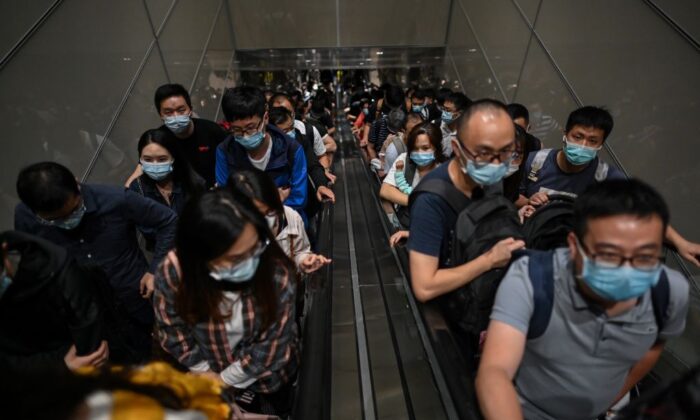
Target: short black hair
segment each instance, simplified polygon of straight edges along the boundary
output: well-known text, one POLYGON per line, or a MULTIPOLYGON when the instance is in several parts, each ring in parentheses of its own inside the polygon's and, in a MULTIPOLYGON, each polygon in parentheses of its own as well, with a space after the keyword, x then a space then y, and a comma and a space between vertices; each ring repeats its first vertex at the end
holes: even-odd
POLYGON ((462 114, 459 121, 458 127, 460 127, 468 122, 472 116, 478 112, 491 111, 499 111, 503 112, 507 114, 507 108, 505 104, 500 101, 493 99, 481 99, 471 103, 462 114))
POLYGON ((257 116, 263 119, 266 109, 266 101, 265 96, 261 90, 255 87, 247 86, 240 86, 233 88, 227 89, 224 94, 222 101, 222 109, 226 120, 230 122, 257 116))
POLYGON ((281 124, 288 120, 292 118, 291 112, 287 109, 283 107, 272 107, 268 113, 270 123, 276 125, 281 124))
POLYGON ((584 106, 573 111, 569 116, 566 125, 566 132, 568 133, 574 126, 578 125, 586 127, 591 127, 604 130, 604 141, 608 137, 612 130, 614 125, 613 118, 607 109, 602 107, 588 106, 584 106))
POLYGON ((523 118, 528 125, 529 123, 529 112, 527 108, 523 105, 518 103, 512 103, 507 105, 507 109, 508 113, 513 120, 519 118, 523 118))
POLYGON ((648 218, 656 215, 662 219, 664 233, 669 222, 670 216, 668 207, 661 195, 649 185, 638 179, 616 179, 593 184, 582 194, 578 197, 574 205, 574 232, 578 238, 582 240, 587 231, 587 225, 590 220, 605 217, 621 215, 630 215, 639 218, 648 218))
POLYGON ((461 112, 466 110, 473 102, 464 94, 460 92, 451 92, 444 100, 443 104, 448 101, 452 103, 455 107, 457 111, 461 112))
POLYGON ((80 194, 78 183, 70 170, 64 166, 54 162, 39 162, 23 168, 19 173, 16 185, 17 193, 21 201, 34 212, 54 212, 64 207, 70 198, 80 194))
POLYGON ((324 113, 329 101, 328 100, 327 95, 323 92, 319 90, 313 98, 311 108, 311 112, 317 115, 321 115, 324 113))
POLYGON ((164 84, 157 88, 154 97, 154 102, 156 108, 159 114, 161 110, 161 103, 165 100, 171 97, 178 96, 183 97, 188 106, 192 108, 191 100, 190 96, 188 92, 182 85, 178 84, 164 84))
POLYGON ((295 104, 287 93, 279 91, 274 93, 273 94, 268 102, 268 109, 272 108, 275 101, 279 99, 284 99, 288 101, 293 106, 295 104))
POLYGON ((426 94, 425 90, 421 89, 416 89, 416 90, 412 92, 411 99, 415 98, 420 100, 424 100, 426 98, 426 94))
POLYGON ((444 102, 447 98, 452 92, 452 90, 446 87, 441 87, 438 91, 436 98, 438 105, 443 106, 444 102))

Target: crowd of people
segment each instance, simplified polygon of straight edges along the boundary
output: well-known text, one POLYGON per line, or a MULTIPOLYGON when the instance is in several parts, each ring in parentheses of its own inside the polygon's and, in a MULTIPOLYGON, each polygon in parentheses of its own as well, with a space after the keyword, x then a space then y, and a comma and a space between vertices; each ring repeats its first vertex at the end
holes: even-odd
POLYGON ((126 181, 109 186, 78 182, 72 171, 57 162, 36 162, 18 173, 14 230, 0 234, 3 265, 0 281, 0 368, 19 385, 7 392, 18 394, 50 377, 58 384, 51 403, 73 390, 61 405, 67 416, 79 409, 96 414, 117 389, 147 395, 169 408, 194 408, 159 397, 163 384, 133 384, 135 375, 106 370, 108 365, 143 366, 157 359, 191 375, 183 378, 163 367, 149 368, 186 382, 206 380, 232 393, 235 407, 287 418, 291 413, 300 359, 300 294, 305 278, 333 261, 314 250, 313 220, 323 202, 334 202, 335 116, 347 119, 364 160, 382 181, 379 193, 395 232, 389 243, 408 248, 411 291, 419 302, 439 300, 476 372, 476 392, 484 418, 593 419, 613 408, 656 364, 666 341, 683 333, 689 298, 688 279, 663 263, 665 244, 699 267, 700 247, 671 227, 669 210, 660 194, 642 180, 630 179, 598 156, 613 129, 613 118, 606 109, 587 105, 570 112, 559 147, 548 149, 531 132, 527 107, 489 99, 471 100, 463 93, 444 88, 384 86, 346 92, 349 102, 345 111, 335 101, 332 89, 319 88, 311 96, 292 89, 276 92, 243 85, 227 90, 222 98, 223 122, 198 119, 186 88, 170 83, 155 90, 154 106, 164 125, 145 130, 137 144, 138 165, 126 181), (67 372, 82 372, 79 382, 67 372))

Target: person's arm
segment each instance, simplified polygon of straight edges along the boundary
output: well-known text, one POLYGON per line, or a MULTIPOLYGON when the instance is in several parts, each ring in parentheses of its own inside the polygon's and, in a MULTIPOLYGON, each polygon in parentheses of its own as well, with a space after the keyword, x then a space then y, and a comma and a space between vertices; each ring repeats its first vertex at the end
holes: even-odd
POLYGON ((411 283, 414 294, 419 301, 425 302, 454 290, 464 285, 485 272, 493 268, 492 263, 489 258, 483 255, 465 264, 452 268, 438 269, 439 258, 411 250, 409 253, 409 260, 411 276, 411 283))
POLYGON ((517 208, 521 208, 529 204, 529 199, 523 195, 521 194, 519 194, 519 196, 515 203, 515 204, 517 208))
POLYGON ((136 167, 134 171, 129 177, 125 183, 125 187, 129 187, 135 180, 143 174, 143 172, 141 164, 139 162, 136 167))
POLYGON ((478 399, 482 414, 485 419, 522 419, 523 416, 516 390, 513 384, 513 380, 523 356, 526 342, 525 334, 509 324, 495 320, 491 320, 487 332, 487 337, 479 366, 475 384, 478 399))
POLYGON ((320 133, 317 128, 312 125, 310 126, 313 131, 313 150, 316 156, 321 157, 325 155, 327 151, 325 146, 324 141, 320 133))
POLYGON ((171 355, 183 365, 189 368, 197 367, 196 371, 205 371, 209 368, 192 333, 183 319, 176 309, 175 299, 177 291, 176 285, 179 281, 177 271, 167 259, 155 274, 155 288, 153 298, 153 303, 156 325, 156 335, 162 349, 171 355))
POLYGON ((400 191, 397 187, 391 185, 383 181, 380 191, 380 197, 385 200, 401 206, 408 206, 409 202, 409 196, 400 191))
POLYGON ((236 351, 236 361, 221 372, 221 377, 224 382, 233 386, 244 387, 240 384, 255 380, 267 372, 275 372, 283 369, 295 355, 290 352, 290 346, 296 338, 294 331, 296 324, 296 309, 294 277, 287 273, 283 274, 279 273, 275 275, 275 284, 278 289, 277 312, 274 320, 265 331, 254 332, 255 337, 244 337, 239 344, 236 351))
POLYGON ((21 372, 29 372, 33 371, 40 372, 50 370, 59 370, 68 371, 69 369, 65 362, 64 358, 69 351, 69 347, 63 347, 55 350, 27 355, 21 355, 6 353, 0 350, 0 367, 4 372, 8 371, 21 372))
POLYGON ((228 165, 224 149, 220 146, 223 144, 219 144, 221 145, 217 146, 216 153, 215 174, 216 184, 219 186, 225 186, 228 180, 229 172, 228 165))
POLYGON ((682 257, 697 267, 700 267, 700 244, 691 242, 686 239, 671 226, 669 225, 666 230, 666 240, 674 246, 682 257))
POLYGON ((300 146, 296 151, 292 168, 290 191, 290 193, 284 204, 295 209, 302 209, 306 203, 307 197, 307 170, 306 161, 303 150, 300 146))
POLYGON ((623 387, 614 400, 611 406, 615 405, 621 398, 625 395, 643 378, 648 374, 655 365, 662 354, 665 344, 663 341, 657 341, 645 355, 632 367, 627 376, 623 387))
POLYGON ((310 145, 308 141, 303 141, 304 152, 307 165, 307 172, 315 187, 317 189, 328 184, 328 180, 325 174, 325 168, 321 165, 319 157, 315 153, 313 145, 310 145))
POLYGON ((174 243, 177 217, 175 212, 169 208, 153 200, 143 197, 136 193, 127 190, 125 193, 125 207, 127 219, 132 221, 135 225, 153 229, 155 233, 155 247, 153 259, 149 269, 149 273, 154 274, 158 266, 168 252, 174 247, 174 243))
POLYGON ((66 320, 76 349, 76 356, 82 356, 89 355, 97 350, 105 336, 103 320, 103 310, 96 285, 98 281, 107 281, 106 279, 94 278, 98 275, 105 275, 100 269, 99 274, 91 274, 99 272, 80 268, 74 262, 70 262, 60 280, 63 285, 62 290, 63 298, 68 316, 66 320))

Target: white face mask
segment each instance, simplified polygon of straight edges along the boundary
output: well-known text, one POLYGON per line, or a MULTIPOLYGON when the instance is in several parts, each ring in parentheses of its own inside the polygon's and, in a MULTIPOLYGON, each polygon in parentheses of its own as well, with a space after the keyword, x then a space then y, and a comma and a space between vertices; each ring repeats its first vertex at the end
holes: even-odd
POLYGON ((519 170, 519 165, 512 163, 510 163, 510 164, 507 171, 505 176, 506 178, 509 177, 514 174, 519 170))
POLYGON ((268 215, 266 213, 265 218, 270 229, 274 234, 275 230, 275 226, 277 225, 278 218, 276 214, 268 215))

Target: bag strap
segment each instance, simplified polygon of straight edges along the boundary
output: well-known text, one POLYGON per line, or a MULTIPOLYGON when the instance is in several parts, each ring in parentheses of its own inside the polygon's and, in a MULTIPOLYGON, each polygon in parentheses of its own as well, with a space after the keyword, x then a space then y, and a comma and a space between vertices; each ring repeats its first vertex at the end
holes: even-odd
POLYGON ((538 151, 537 152, 533 159, 528 177, 531 178, 535 178, 544 165, 545 162, 550 153, 551 153, 552 149, 543 149, 538 151))
POLYGON ((139 193, 143 196, 145 196, 142 185, 141 181, 141 177, 138 177, 136 180, 138 185, 139 193))
POLYGON ((409 186, 412 186, 416 171, 417 167, 413 161, 412 161, 408 155, 406 155, 405 163, 404 176, 409 186))
POLYGON ((665 270, 662 270, 658 281, 651 291, 651 297, 654 314, 658 330, 659 334, 663 329, 665 325, 667 311, 669 306, 670 298, 670 284, 665 270))
POLYGON ((438 195, 445 201, 456 214, 460 213, 469 203, 469 199, 452 184, 442 179, 432 178, 433 179, 422 180, 409 196, 409 208, 420 193, 429 192, 438 195))
POLYGON ((529 256, 528 269, 528 273, 533 289, 533 299, 534 309, 531 317, 527 335, 528 340, 540 337, 546 330, 550 320, 553 307, 554 281, 553 263, 554 253, 550 251, 540 251, 530 250, 525 253, 529 256))
POLYGON ((395 134, 392 139, 392 143, 393 143, 397 151, 398 155, 399 155, 403 153, 407 153, 406 146, 402 139, 401 138, 398 134, 395 134))
POLYGON ((598 159, 598 164, 595 173, 594 177, 596 182, 602 182, 606 180, 609 170, 609 165, 605 162, 603 162, 599 157, 598 159))

